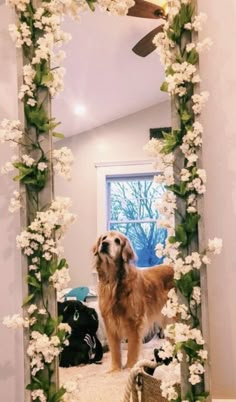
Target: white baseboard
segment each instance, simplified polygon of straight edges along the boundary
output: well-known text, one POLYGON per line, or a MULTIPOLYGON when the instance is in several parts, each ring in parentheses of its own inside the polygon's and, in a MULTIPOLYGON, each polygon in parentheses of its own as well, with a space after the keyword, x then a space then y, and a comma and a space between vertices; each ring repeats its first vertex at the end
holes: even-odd
POLYGON ((236 402, 236 399, 212 399, 212 402, 236 402))

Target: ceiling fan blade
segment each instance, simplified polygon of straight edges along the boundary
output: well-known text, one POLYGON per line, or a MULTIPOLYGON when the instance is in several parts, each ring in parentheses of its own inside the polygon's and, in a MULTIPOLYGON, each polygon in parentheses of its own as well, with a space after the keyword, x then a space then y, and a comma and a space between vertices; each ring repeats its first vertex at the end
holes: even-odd
POLYGON ((145 18, 154 18, 152 19, 162 18, 165 14, 165 13, 163 8, 159 6, 144 0, 135 0, 135 5, 129 9, 128 14, 126 15, 131 16, 145 18))
POLYGON ((156 48, 155 44, 153 44, 153 40, 155 36, 156 35, 163 30, 163 24, 159 26, 151 31, 146 35, 133 47, 132 51, 139 56, 144 57, 145 57, 155 50, 156 48))

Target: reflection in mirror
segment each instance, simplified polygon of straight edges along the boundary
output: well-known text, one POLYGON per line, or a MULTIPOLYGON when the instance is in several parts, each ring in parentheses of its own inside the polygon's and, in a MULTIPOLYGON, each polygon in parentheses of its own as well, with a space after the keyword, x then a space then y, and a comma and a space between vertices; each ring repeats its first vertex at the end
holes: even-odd
MULTIPOLYGON (((65 29, 72 34, 72 40, 66 49, 67 57, 65 63, 66 72, 64 92, 53 101, 53 114, 62 122, 61 129, 67 138, 56 143, 56 147, 64 146, 71 148, 75 158, 72 180, 66 184, 57 177, 55 185, 56 194, 72 197, 74 211, 77 215, 77 220, 64 242, 65 254, 69 264, 71 280, 70 287, 57 297, 65 304, 59 304, 59 312, 74 329, 71 339, 72 351, 66 355, 62 356, 61 365, 70 367, 60 367, 60 382, 78 381, 80 396, 82 402, 118 402, 122 401, 124 387, 128 377, 128 370, 123 370, 114 374, 107 374, 111 367, 110 355, 104 321, 98 308, 97 289, 98 276, 93 266, 92 249, 98 237, 108 229, 118 230, 131 238, 135 251, 139 258, 139 268, 162 262, 155 259, 154 245, 158 236, 164 240, 166 233, 157 229, 149 245, 150 253, 145 256, 140 245, 145 238, 136 238, 140 230, 146 235, 145 242, 150 241, 152 229, 156 226, 149 220, 156 220, 156 216, 151 216, 154 193, 164 191, 161 187, 154 191, 151 187, 154 172, 151 161, 142 149, 150 137, 150 129, 170 126, 170 101, 159 89, 165 75, 155 51, 143 59, 132 52, 133 46, 147 33, 158 26, 161 22, 150 19, 144 19, 127 16, 122 18, 108 15, 97 11, 83 16, 79 25, 65 20, 65 29), (136 192, 136 199, 128 197, 136 192), (74 350, 81 350, 80 354, 76 354, 74 350)), ((153 350, 158 344, 158 330, 156 326, 144 339, 140 357, 153 358, 153 350)), ((126 363, 127 345, 125 337, 122 343, 122 366, 126 363)))

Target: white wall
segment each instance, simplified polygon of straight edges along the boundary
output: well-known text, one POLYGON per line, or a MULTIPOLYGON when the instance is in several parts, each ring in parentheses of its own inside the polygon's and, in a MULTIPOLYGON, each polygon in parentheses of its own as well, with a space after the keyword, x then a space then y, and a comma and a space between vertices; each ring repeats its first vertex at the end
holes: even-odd
POLYGON ((73 202, 73 210, 77 215, 77 220, 71 228, 65 240, 65 255, 68 260, 72 280, 70 285, 74 286, 87 285, 92 284, 91 269, 91 249, 97 237, 97 201, 96 188, 97 184, 95 163, 100 162, 104 162, 144 160, 149 159, 143 150, 143 146, 149 141, 149 128, 161 127, 170 125, 170 106, 168 101, 131 115, 90 131, 67 139, 56 144, 59 146, 65 145, 72 149, 75 157, 75 163, 73 171, 73 178, 71 182, 67 183, 63 180, 56 179, 56 195, 63 195, 71 197, 73 202))
MULTIPOLYGON (((4 176, 0 176, 0 253, 1 271, 0 294, 0 379, 1 401, 8 402, 23 402, 23 343, 20 331, 9 329, 2 325, 2 318, 7 315, 20 311, 20 307, 22 303, 21 286, 21 271, 19 254, 16 250, 15 243, 16 236, 19 231, 19 221, 18 216, 9 216, 8 209, 9 199, 14 187, 9 177, 4 176)), ((1 23, 0 32, 0 121, 4 118, 17 119, 16 75, 15 49, 9 37, 7 27, 10 20, 10 12, 5 10, 5 6, 0 6, 1 23)), ((9 146, 0 144, 0 157, 1 165, 10 159, 9 146)))
POLYGON ((204 142, 204 164, 208 173, 208 184, 205 199, 205 221, 207 238, 217 236, 223 238, 224 245, 222 254, 216 257, 209 269, 209 293, 211 356, 212 382, 213 396, 217 398, 236 398, 236 316, 235 312, 236 300, 236 195, 236 126, 235 122, 236 110, 236 76, 235 72, 236 60, 235 44, 236 28, 236 0, 216 1, 199 0, 199 10, 206 12, 208 16, 208 21, 204 30, 203 34, 211 37, 214 43, 209 53, 201 58, 201 74, 203 78, 202 88, 210 91, 210 98, 203 115, 203 123, 205 127, 204 142))

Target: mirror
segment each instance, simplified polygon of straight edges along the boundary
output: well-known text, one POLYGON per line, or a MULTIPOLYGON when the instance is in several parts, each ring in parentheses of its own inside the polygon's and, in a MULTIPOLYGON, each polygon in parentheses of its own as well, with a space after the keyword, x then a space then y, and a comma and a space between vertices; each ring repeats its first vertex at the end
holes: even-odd
MULTIPOLYGON (((131 17, 115 17, 98 11, 83 15, 79 24, 65 21, 65 29, 72 34, 72 40, 65 48, 67 55, 64 63, 66 70, 64 92, 53 101, 53 114, 62 124, 59 130, 65 134, 66 138, 56 143, 56 147, 67 146, 71 148, 75 157, 72 180, 67 183, 56 176, 56 194, 71 197, 73 204, 73 210, 77 215, 77 220, 71 228, 64 242, 65 254, 70 266, 71 287, 87 286, 94 289, 97 277, 92 274, 92 248, 98 235, 104 230, 106 211, 105 193, 98 194, 97 186, 104 183, 103 178, 107 171, 112 169, 114 174, 146 173, 150 168, 147 162, 148 158, 143 149, 149 138, 149 128, 170 126, 170 110, 169 99, 158 90, 165 76, 157 54, 153 53, 143 59, 132 52, 132 47, 146 34, 160 23, 154 20, 131 17)), ((109 353, 104 352, 102 363, 68 368, 60 368, 61 383, 78 378, 82 401, 96 402, 100 400, 116 402, 123 397, 123 388, 128 378, 127 369, 117 374, 106 374, 110 366, 109 353)), ((7 177, 1 177, 1 193, 3 202, 1 210, 2 233, 10 233, 3 241, 1 246, 9 268, 6 281, 2 281, 1 291, 4 302, 2 306, 2 316, 17 312, 22 303, 21 290, 21 273, 18 269, 20 257, 13 244, 20 229, 14 215, 8 219, 6 212, 12 191, 7 177)), ((17 94, 15 49, 8 34, 8 25, 11 21, 10 11, 0 1, 1 15, 3 23, 1 30, 1 76, 1 92, 5 94, 1 107, 1 118, 14 118, 17 114, 17 94)), ((3 352, 3 361, 0 371, 1 379, 4 383, 3 400, 19 401, 19 393, 23 394, 23 370, 19 370, 19 361, 22 365, 22 334, 10 332, 2 325, 1 333, 8 346, 3 352), (11 385, 17 377, 17 387, 11 385)), ((1 147, 1 158, 8 161, 9 157, 1 147)))
MULTIPOLYGON (((97 278, 92 269, 92 248, 97 238, 106 228, 106 198, 104 177, 107 175, 146 174, 152 170, 151 161, 142 149, 149 139, 149 128, 170 126, 170 105, 169 98, 159 90, 164 74, 158 55, 154 52, 143 59, 134 54, 131 49, 141 38, 159 24, 156 20, 127 17, 115 17, 97 11, 83 15, 79 24, 65 21, 65 30, 72 34, 72 39, 65 49, 67 54, 64 65, 66 69, 65 82, 65 90, 53 102, 53 113, 62 123, 60 129, 67 138, 56 143, 56 147, 66 146, 72 149, 75 159, 72 180, 67 183, 57 177, 55 185, 56 195, 69 196, 73 203, 72 209, 77 215, 77 220, 70 229, 64 243, 66 257, 70 266, 71 288, 88 287, 91 295, 88 305, 97 310, 96 285, 97 278)), ((60 382, 77 379, 82 402, 108 401, 117 402, 122 400, 123 390, 128 377, 127 369, 112 375, 107 373, 110 367, 109 354, 106 350, 107 343, 103 334, 104 329, 100 321, 99 335, 104 347, 103 364, 89 364, 77 367, 60 368, 60 382)), ((153 345, 144 349, 144 356, 151 358, 153 354, 153 345)), ((125 354, 127 345, 123 344, 125 354)))

